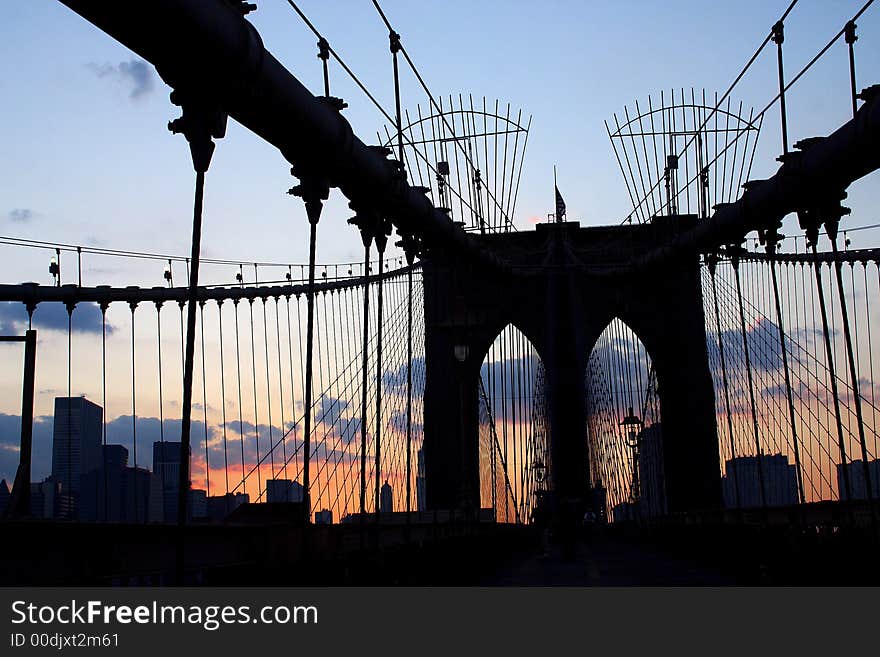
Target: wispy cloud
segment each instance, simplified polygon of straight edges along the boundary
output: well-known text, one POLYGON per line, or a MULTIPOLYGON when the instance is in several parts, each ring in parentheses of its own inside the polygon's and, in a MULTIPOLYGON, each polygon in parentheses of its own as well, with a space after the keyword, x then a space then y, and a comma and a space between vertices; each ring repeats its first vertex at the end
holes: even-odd
POLYGON ((111 78, 131 87, 129 97, 133 100, 137 100, 149 94, 154 89, 154 78, 152 70, 144 60, 133 59, 114 65, 109 63, 99 64, 92 62, 87 65, 99 78, 111 78))
POLYGON ((8 217, 10 221, 17 223, 29 223, 35 216, 34 210, 27 208, 15 208, 8 212, 8 217))

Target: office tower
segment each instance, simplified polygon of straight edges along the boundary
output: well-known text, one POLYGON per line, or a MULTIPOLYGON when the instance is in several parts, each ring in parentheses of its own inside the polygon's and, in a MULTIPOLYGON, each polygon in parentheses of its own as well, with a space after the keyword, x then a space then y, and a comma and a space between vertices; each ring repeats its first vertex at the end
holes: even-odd
POLYGON ((266 501, 270 503, 303 502, 303 486, 297 482, 286 479, 270 479, 266 481, 266 501))
POLYGON ((315 512, 315 524, 333 524, 333 514, 331 510, 323 509, 323 510, 315 512))
POLYGON ((101 453, 103 409, 83 397, 62 397, 55 399, 53 436, 52 473, 53 478, 60 483, 64 492, 76 495, 79 491, 81 476, 101 466, 101 453))
POLYGON ((665 515, 666 508, 663 454, 663 437, 661 425, 658 421, 645 428, 639 433, 639 463, 640 487, 639 514, 645 517, 653 517, 665 515))
POLYGON ((726 462, 726 473, 722 480, 722 490, 724 505, 728 508, 737 508, 737 491, 739 495, 739 508, 760 508, 765 502, 767 506, 783 506, 798 504, 798 492, 796 468, 789 463, 785 454, 768 455, 737 457, 726 462), (761 483, 763 479, 763 495, 761 483))
MULTIPOLYGON (((850 484, 850 500, 864 500, 868 498, 863 460, 859 459, 850 462, 845 465, 850 484)), ((875 459, 868 462, 868 475, 871 484, 872 498, 876 502, 880 497, 880 460, 875 459)), ((845 480, 843 474, 843 466, 837 463, 837 478, 839 494, 839 499, 846 500, 845 480)))
POLYGON ((389 513, 393 512, 393 491, 387 479, 380 489, 380 508, 382 513, 389 513))
POLYGON ((223 520, 238 507, 249 502, 249 495, 241 493, 228 493, 224 495, 207 497, 207 515, 210 519, 218 522, 223 520))
POLYGON ((208 512, 207 491, 199 489, 190 489, 188 492, 188 502, 187 509, 189 519, 204 519, 208 518, 208 512))
POLYGON ((162 514, 164 522, 177 522, 179 480, 181 462, 180 458, 181 442, 153 442, 153 472, 158 478, 161 491, 162 507, 162 514))
POLYGON ((100 467, 92 470, 81 477, 78 510, 79 519, 86 521, 123 521, 124 498, 125 494, 123 488, 123 474, 128 464, 128 449, 121 445, 102 445, 101 452, 100 467))
POLYGON ((159 477, 146 468, 125 467, 122 473, 122 487, 124 504, 123 511, 123 520, 132 523, 159 522, 163 520, 163 493, 159 477))

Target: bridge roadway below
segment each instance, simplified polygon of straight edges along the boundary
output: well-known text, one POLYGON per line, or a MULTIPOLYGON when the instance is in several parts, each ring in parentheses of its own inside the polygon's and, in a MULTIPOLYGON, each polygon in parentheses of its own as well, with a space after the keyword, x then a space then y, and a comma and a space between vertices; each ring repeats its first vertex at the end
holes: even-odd
MULTIPOLYGON (((584 528, 567 542, 529 526, 453 521, 364 525, 312 525, 307 531, 309 550, 304 550, 304 528, 294 523, 250 524, 191 524, 184 529, 185 562, 183 583, 190 585, 329 586, 354 585, 489 586, 628 586, 843 585, 880 584, 877 542, 868 527, 841 527, 839 505, 813 508, 808 530, 798 529, 798 521, 789 510, 767 515, 757 511, 737 515, 683 516, 646 527, 622 524, 584 528), (821 516, 829 522, 811 522, 821 516)), ((176 550, 180 531, 175 525, 26 521, 2 522, 4 539, 0 544, 0 585, 176 585, 176 550)))

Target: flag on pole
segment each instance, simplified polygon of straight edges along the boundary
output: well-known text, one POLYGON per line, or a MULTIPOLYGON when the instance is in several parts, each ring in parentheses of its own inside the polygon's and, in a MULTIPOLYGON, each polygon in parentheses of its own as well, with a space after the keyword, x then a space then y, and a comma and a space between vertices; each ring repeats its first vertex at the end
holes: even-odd
POLYGON ((564 201, 558 189, 555 185, 555 190, 556 214, 556 221, 561 222, 566 212, 566 206, 564 201))

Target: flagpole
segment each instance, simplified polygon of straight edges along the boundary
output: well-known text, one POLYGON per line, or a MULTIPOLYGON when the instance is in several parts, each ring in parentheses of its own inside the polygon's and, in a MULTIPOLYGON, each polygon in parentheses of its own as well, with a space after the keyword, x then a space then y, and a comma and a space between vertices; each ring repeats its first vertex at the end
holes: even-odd
MULTIPOLYGON (((556 167, 555 163, 553 168, 554 174, 554 208, 556 208, 556 196, 558 188, 557 185, 557 180, 556 167)), ((561 220, 560 219, 557 212, 554 212, 554 216, 557 223, 561 220)))

